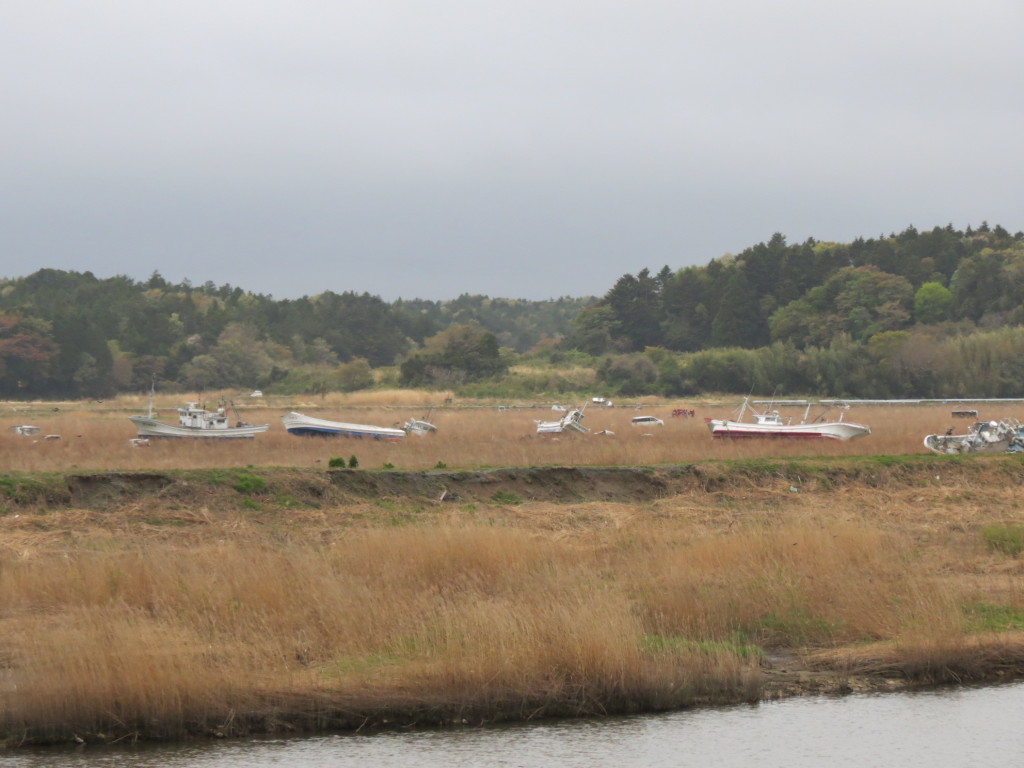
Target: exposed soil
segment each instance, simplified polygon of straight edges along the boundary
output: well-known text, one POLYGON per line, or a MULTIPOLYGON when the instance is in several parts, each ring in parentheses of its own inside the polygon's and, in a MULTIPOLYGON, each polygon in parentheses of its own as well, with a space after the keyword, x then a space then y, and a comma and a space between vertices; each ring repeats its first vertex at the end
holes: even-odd
POLYGON ((421 471, 277 468, 80 473, 39 475, 15 474, 0 476, 0 505, 29 505, 107 507, 144 498, 206 501, 212 495, 236 498, 241 494, 288 493, 298 503, 312 506, 366 499, 419 499, 445 503, 470 502, 512 503, 530 501, 560 503, 605 502, 632 504, 677 496, 698 497, 780 487, 793 493, 830 494, 843 491, 892 492, 908 489, 973 487, 987 492, 1024 486, 1024 457, 1009 454, 981 457, 910 456, 887 459, 883 457, 851 457, 847 459, 715 462, 647 467, 554 466, 421 471), (245 478, 258 478, 258 488, 245 487, 245 478))

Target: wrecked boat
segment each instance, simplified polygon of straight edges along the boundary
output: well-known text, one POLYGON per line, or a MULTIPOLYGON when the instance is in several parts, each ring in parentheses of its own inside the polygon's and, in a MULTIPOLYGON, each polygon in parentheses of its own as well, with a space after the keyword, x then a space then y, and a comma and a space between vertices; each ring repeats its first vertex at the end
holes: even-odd
POLYGON ((556 421, 544 421, 536 420, 537 428, 537 434, 552 434, 573 433, 584 434, 589 432, 588 428, 582 425, 583 413, 583 409, 573 408, 568 410, 562 418, 556 421))
POLYGON ((1024 451, 1024 425, 1014 417, 997 420, 976 422, 963 434, 953 434, 952 427, 943 435, 934 434, 926 436, 923 442, 925 447, 938 454, 961 454, 1019 452, 1024 451))

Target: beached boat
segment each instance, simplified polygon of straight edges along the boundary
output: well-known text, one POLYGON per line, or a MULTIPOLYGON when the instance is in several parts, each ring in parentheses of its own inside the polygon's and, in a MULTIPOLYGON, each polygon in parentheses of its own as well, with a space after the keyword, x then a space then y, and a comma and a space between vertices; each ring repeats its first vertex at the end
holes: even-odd
POLYGON ((300 436, 369 438, 381 440, 395 440, 405 437, 406 433, 403 429, 350 423, 321 419, 309 416, 296 412, 289 412, 281 418, 288 433, 300 436))
POLYGON ((1009 418, 996 421, 978 421, 969 428, 965 434, 952 434, 952 428, 942 435, 929 435, 924 438, 924 446, 935 453, 946 454, 994 453, 1024 451, 1024 427, 1018 419, 1009 418))
POLYGON ((547 421, 535 420, 538 434, 584 433, 588 433, 589 429, 582 425, 583 413, 583 409, 572 408, 567 411, 561 419, 554 421, 547 421))
POLYGON ((829 419, 828 414, 832 406, 823 405, 824 411, 812 420, 810 411, 814 403, 808 403, 802 419, 796 424, 791 419, 784 419, 776 409, 758 412, 745 397, 736 420, 704 418, 709 430, 714 438, 776 438, 799 439, 833 439, 843 441, 868 435, 872 432, 868 426, 844 421, 844 412, 835 419, 829 419), (754 421, 743 421, 749 409, 754 421))
POLYGON ((232 425, 229 419, 227 406, 218 407, 215 411, 209 411, 194 401, 178 409, 178 424, 170 424, 157 420, 154 416, 151 402, 148 414, 144 416, 132 416, 128 418, 135 424, 139 438, 202 438, 225 439, 249 439, 269 429, 269 424, 255 425, 238 420, 232 425))
POLYGON ((417 419, 413 418, 404 423, 402 428, 407 434, 411 435, 422 436, 437 431, 437 427, 433 424, 425 420, 417 419))

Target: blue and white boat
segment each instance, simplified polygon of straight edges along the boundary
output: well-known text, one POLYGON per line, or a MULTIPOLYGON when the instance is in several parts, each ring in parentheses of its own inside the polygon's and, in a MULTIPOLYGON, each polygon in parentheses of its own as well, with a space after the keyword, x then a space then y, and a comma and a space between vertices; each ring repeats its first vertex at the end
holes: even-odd
POLYGON ((341 422, 316 418, 296 412, 290 412, 281 417, 288 434, 301 436, 342 437, 369 438, 383 440, 398 440, 407 434, 402 429, 341 422))

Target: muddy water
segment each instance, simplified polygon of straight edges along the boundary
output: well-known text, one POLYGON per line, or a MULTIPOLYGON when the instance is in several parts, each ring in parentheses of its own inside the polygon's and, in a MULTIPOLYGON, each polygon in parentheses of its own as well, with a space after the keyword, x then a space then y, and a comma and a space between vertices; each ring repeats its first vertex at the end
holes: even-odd
POLYGON ((244 740, 179 746, 86 748, 0 753, 0 768, 39 768, 59 765, 86 768, 267 768, 285 766, 300 768, 433 768, 499 766, 510 768, 585 768, 709 768, 747 766, 762 768, 875 768, 891 766, 902 768, 1006 768, 1024 765, 1024 683, 1004 686, 911 693, 799 699, 754 705, 608 720, 564 721, 468 730, 349 735, 308 738, 244 740))

